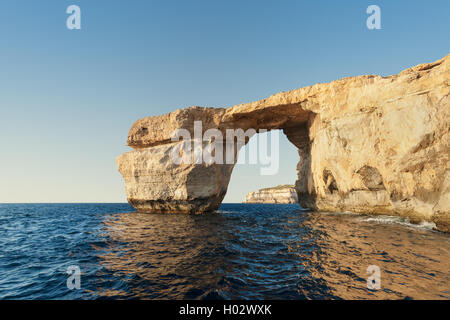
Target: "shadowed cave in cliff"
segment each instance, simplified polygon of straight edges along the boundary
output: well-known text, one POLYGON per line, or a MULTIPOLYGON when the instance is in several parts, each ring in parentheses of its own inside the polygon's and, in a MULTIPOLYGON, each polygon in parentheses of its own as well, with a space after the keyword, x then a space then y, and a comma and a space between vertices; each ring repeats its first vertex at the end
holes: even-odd
POLYGON ((282 130, 272 130, 267 132, 255 134, 243 148, 239 152, 238 157, 238 161, 233 170, 227 192, 227 193, 222 203, 240 203, 246 200, 246 195, 252 192, 256 192, 261 189, 268 189, 286 187, 295 185, 297 178, 297 167, 300 159, 298 149, 288 139, 282 130))

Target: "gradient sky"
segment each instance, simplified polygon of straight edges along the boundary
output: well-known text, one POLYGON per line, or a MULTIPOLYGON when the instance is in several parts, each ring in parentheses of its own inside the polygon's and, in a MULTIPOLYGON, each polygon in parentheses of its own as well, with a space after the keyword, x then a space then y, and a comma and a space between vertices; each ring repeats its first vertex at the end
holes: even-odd
MULTIPOLYGON (((134 121, 142 117, 161 114, 192 105, 223 107, 261 99, 278 92, 360 74, 394 74, 410 66, 439 59, 450 52, 450 2, 446 0, 422 1, 379 0, 303 1, 224 0, 220 1, 81 0, 1 0, 0 5, 0 202, 126 202, 123 182, 115 163, 115 157, 129 149, 125 144, 128 131, 134 121), (382 30, 369 31, 366 27, 366 7, 374 3, 381 7, 382 30), (66 29, 66 8, 72 4, 80 5, 82 14, 82 30, 66 29)), ((235 167, 225 202, 240 202, 246 193, 260 188, 295 181, 298 155, 294 147, 283 137, 281 152, 281 168, 278 176, 260 176, 258 166, 243 165, 235 167)))

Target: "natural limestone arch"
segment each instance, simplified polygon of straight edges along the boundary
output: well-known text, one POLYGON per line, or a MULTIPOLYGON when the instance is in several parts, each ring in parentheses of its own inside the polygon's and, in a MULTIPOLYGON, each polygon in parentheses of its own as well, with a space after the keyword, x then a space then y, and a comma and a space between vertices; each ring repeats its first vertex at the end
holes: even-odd
MULTIPOLYGON (((119 170, 123 175, 126 182, 128 201, 141 212, 194 213, 200 213, 217 209, 225 196, 235 163, 231 164, 210 164, 204 163, 174 164, 169 157, 174 150, 183 149, 182 142, 173 142, 171 138, 176 129, 188 129, 194 145, 194 123, 200 121, 202 125, 202 134, 213 127, 224 133, 221 136, 226 137, 228 128, 245 132, 252 130, 257 133, 261 130, 282 130, 289 140, 299 151, 300 160, 298 168, 299 177, 297 183, 301 194, 300 203, 306 207, 310 207, 309 192, 303 190, 304 181, 303 176, 310 175, 309 163, 310 142, 308 136, 308 123, 314 114, 310 111, 301 109, 299 105, 286 104, 275 109, 265 108, 258 110, 230 113, 230 109, 222 109, 195 107, 180 110, 161 116, 145 118, 137 121, 130 130, 127 144, 137 150, 123 154, 118 159, 119 170)), ((231 157, 236 161, 240 150, 235 144, 231 157)), ((202 141, 203 148, 209 142, 202 141)), ((244 143, 249 142, 249 135, 244 143)), ((225 152, 224 158, 230 153, 225 152)))
MULTIPOLYGON (((118 167, 124 178, 129 202, 141 212, 176 212, 199 213, 217 209, 225 195, 234 164, 173 164, 170 154, 183 143, 170 140, 175 129, 185 129, 194 137, 194 121, 202 121, 202 132, 215 128, 224 133, 228 129, 281 129, 299 151, 300 159, 296 187, 300 205, 313 209, 332 211, 350 211, 371 214, 387 214, 405 216, 416 222, 423 220, 434 222, 439 230, 450 232, 450 54, 437 62, 415 66, 394 76, 385 77, 368 75, 348 78, 280 93, 263 100, 227 108, 208 108, 194 107, 178 110, 168 114, 140 119, 130 129, 127 144, 135 150, 123 154, 117 158, 118 167)), ((239 150, 234 150, 235 157, 239 150)))

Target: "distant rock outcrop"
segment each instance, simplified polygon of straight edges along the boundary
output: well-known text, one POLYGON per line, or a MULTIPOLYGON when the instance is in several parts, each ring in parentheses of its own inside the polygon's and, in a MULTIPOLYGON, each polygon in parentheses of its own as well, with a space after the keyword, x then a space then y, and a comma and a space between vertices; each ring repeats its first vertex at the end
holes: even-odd
MULTIPOLYGON (((124 178, 129 202, 139 210, 147 212, 202 212, 217 209, 226 193, 234 164, 219 164, 199 163, 176 165, 170 162, 170 154, 174 152, 183 153, 182 142, 171 142, 172 131, 180 128, 193 133, 195 120, 203 121, 202 133, 214 127, 223 132, 228 128, 255 129, 281 129, 298 149, 300 160, 298 166, 298 179, 295 186, 301 207, 331 211, 350 211, 371 214, 387 214, 408 217, 412 222, 422 220, 434 222, 439 230, 450 231, 450 55, 438 61, 419 65, 392 76, 383 77, 372 75, 352 77, 276 94, 266 99, 229 108, 206 108, 194 107, 175 111, 169 114, 139 120, 131 127, 127 143, 135 150, 117 157, 117 163, 124 178)), ((201 145, 209 145, 211 141, 202 141, 201 145)), ((236 158, 238 147, 232 156, 236 158)))
POLYGON ((298 203, 298 199, 296 190, 294 185, 280 185, 275 187, 261 189, 257 191, 248 193, 246 196, 244 203, 260 203, 283 204, 293 204, 298 203))

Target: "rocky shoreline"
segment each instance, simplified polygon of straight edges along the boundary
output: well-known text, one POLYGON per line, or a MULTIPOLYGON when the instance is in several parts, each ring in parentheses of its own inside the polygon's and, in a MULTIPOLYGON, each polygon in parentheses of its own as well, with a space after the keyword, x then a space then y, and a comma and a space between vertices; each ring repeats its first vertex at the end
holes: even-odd
POLYGON ((298 203, 298 199, 296 190, 294 185, 281 185, 274 187, 261 189, 257 191, 248 193, 243 203, 260 203, 283 204, 293 204, 298 203))

